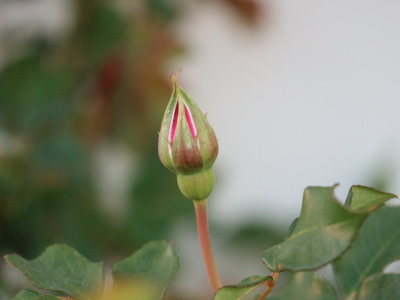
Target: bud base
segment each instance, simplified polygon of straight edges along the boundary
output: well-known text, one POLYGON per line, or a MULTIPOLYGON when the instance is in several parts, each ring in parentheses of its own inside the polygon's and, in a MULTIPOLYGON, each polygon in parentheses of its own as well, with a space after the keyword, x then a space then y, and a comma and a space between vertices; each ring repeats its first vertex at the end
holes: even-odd
POLYGON ((209 167, 209 169, 199 171, 195 173, 189 174, 178 174, 177 177, 178 185, 183 195, 189 199, 194 200, 202 200, 206 199, 210 195, 213 190, 215 181, 213 169, 209 167))

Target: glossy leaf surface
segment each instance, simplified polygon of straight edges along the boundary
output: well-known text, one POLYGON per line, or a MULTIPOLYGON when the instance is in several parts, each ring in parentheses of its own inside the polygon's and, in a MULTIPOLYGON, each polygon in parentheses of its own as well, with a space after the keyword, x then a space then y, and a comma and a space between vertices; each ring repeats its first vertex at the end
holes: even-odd
POLYGON ((328 263, 337 257, 349 247, 351 241, 367 215, 355 213, 342 205, 334 196, 334 187, 307 187, 304 193, 302 208, 300 216, 295 224, 291 226, 291 233, 285 241, 265 251, 263 261, 271 271, 277 271, 290 270, 295 271, 316 269, 328 263))
POLYGON ((333 264, 333 267, 337 281, 344 294, 348 297, 355 293, 357 294, 361 288, 365 279, 375 274, 381 273, 387 265, 396 260, 400 259, 400 207, 394 207, 384 206, 371 215, 365 222, 351 249, 344 254, 338 261, 333 264))
POLYGON ((397 196, 393 194, 379 191, 373 188, 357 185, 353 185, 350 189, 348 196, 346 200, 346 204, 354 211, 365 212, 369 212, 374 210, 385 203, 388 199, 397 198, 397 196))
MULTIPOLYGON (((95 298, 100 296, 103 280, 102 263, 94 263, 89 261, 78 253, 76 250, 65 245, 53 245, 48 248, 36 259, 29 261, 16 254, 7 255, 5 258, 7 263, 12 266, 21 271, 30 282, 39 288, 47 290, 62 292, 77 300, 95 298)), ((28 294, 28 292, 22 292, 28 294)))
POLYGON ((276 294, 272 295, 267 298, 269 300, 283 300, 296 299, 319 300, 336 300, 337 297, 333 289, 328 282, 324 279, 320 277, 314 272, 297 272, 294 276, 289 284, 281 291, 276 294))
POLYGON ((394 299, 400 299, 400 274, 380 274, 369 277, 365 280, 360 293, 358 300, 371 300, 394 299))

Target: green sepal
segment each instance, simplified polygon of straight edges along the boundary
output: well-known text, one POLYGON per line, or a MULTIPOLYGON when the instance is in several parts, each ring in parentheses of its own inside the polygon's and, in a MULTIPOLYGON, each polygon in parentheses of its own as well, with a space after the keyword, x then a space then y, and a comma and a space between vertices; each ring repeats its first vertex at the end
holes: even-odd
POLYGON ((179 85, 177 81, 177 74, 171 77, 173 84, 173 91, 165 112, 159 135, 158 151, 161 162, 170 170, 176 174, 191 174, 202 170, 211 168, 218 154, 218 142, 213 129, 205 116, 193 100, 179 85))

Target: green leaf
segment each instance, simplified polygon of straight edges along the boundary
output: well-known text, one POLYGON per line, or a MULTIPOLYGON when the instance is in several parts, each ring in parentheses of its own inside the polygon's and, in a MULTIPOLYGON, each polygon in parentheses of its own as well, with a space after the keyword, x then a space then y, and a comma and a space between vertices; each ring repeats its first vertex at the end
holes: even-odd
POLYGON ((40 299, 41 295, 38 293, 34 291, 26 289, 22 290, 15 296, 10 300, 36 300, 40 299))
POLYGON ((301 213, 297 221, 292 224, 291 229, 291 233, 285 241, 266 250, 263 256, 263 261, 271 271, 279 271, 290 270, 295 271, 316 269, 330 262, 335 259, 348 248, 356 233, 361 225, 367 214, 360 214, 352 212, 341 204, 334 196, 334 187, 309 187, 305 189, 301 213))
POLYGON ((26 289, 22 290, 15 296, 10 300, 59 300, 60 298, 50 295, 42 295, 34 291, 26 289))
POLYGON ((21 271, 30 282, 39 288, 49 290, 62 292, 77 300, 82 299, 86 299, 99 297, 102 287, 103 280, 102 263, 94 263, 89 261, 78 253, 76 250, 65 245, 53 245, 48 248, 36 259, 29 261, 16 254, 7 255, 5 258, 7 263, 21 271))
POLYGON ((15 296, 10 300, 58 300, 60 299, 56 297, 51 295, 42 295, 34 291, 26 289, 22 290, 15 296))
POLYGON ((348 297, 355 293, 357 294, 366 278, 375 274, 381 273, 387 265, 396 260, 400 259, 400 207, 394 207, 384 206, 369 216, 362 227, 359 234, 355 240, 353 246, 337 261, 333 264, 333 268, 337 281, 343 292, 348 297))
POLYGON ((319 300, 336 300, 337 298, 334 290, 328 282, 324 279, 320 277, 314 272, 296 272, 291 280, 282 291, 279 292, 268 297, 268 300, 283 300, 296 299, 319 300))
POLYGON ((345 203, 347 205, 354 211, 363 212, 369 212, 375 210, 379 207, 383 205, 386 201, 393 198, 397 198, 397 196, 393 194, 379 191, 373 188, 357 185, 351 187, 345 203))
POLYGON ((239 283, 235 286, 226 286, 219 289, 214 296, 213 300, 239 300, 241 299, 256 288, 264 284, 268 281, 272 280, 271 276, 262 277, 257 275, 258 276, 253 276, 246 278, 239 283))
POLYGON ((154 293, 154 299, 163 299, 169 282, 179 268, 179 258, 177 255, 175 250, 170 243, 163 241, 158 241, 149 243, 128 258, 118 262, 112 266, 112 270, 114 282, 118 285, 134 284, 138 282, 146 282, 151 285, 154 293))
POLYGON ((292 234, 297 225, 299 218, 295 218, 291 224, 290 226, 286 237, 285 240, 289 238, 292 234))
POLYGON ((370 277, 365 280, 362 286, 360 294, 358 300, 376 300, 391 299, 395 300, 396 299, 400 299, 400 274, 379 274, 370 277))

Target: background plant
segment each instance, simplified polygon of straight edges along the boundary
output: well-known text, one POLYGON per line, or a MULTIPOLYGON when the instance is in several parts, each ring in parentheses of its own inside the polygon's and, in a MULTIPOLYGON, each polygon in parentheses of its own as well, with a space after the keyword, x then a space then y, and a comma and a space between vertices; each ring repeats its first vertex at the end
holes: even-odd
MULTIPOLYGON (((75 247, 89 259, 98 260, 104 257, 130 255, 133 249, 142 246, 148 239, 171 238, 164 231, 172 215, 187 215, 193 213, 190 205, 182 204, 171 176, 160 176, 163 170, 158 162, 148 159, 156 152, 154 144, 147 149, 146 135, 141 136, 142 128, 131 123, 142 124, 139 118, 155 120, 153 125, 158 131, 159 121, 158 117, 147 116, 143 111, 162 112, 164 103, 157 108, 148 108, 147 104, 157 102, 144 100, 132 105, 139 116, 132 118, 133 112, 124 111, 125 102, 136 102, 144 94, 153 95, 160 91, 152 84, 156 82, 165 87, 165 92, 151 99, 162 99, 162 94, 168 98, 167 85, 161 84, 170 72, 157 72, 153 66, 169 61, 173 57, 165 56, 157 60, 154 52, 168 52, 169 47, 159 47, 156 31, 161 31, 167 34, 173 32, 170 26, 182 11, 181 7, 173 9, 163 1, 149 1, 143 4, 148 17, 136 18, 132 27, 125 22, 119 27, 115 21, 126 18, 106 3, 92 1, 85 4, 77 2, 86 15, 79 22, 79 29, 75 34, 81 36, 67 41, 68 47, 63 47, 64 39, 61 43, 41 37, 26 42, 28 48, 22 56, 12 55, 3 74, 1 101, 2 122, 7 139, 2 145, 14 146, 23 152, 12 151, 2 155, 1 167, 2 177, 1 208, 1 249, 3 253, 17 252, 27 258, 37 257, 52 242, 63 242, 75 247), (133 147, 143 165, 137 171, 140 175, 131 183, 134 196, 131 200, 138 209, 129 213, 127 218, 116 223, 99 209, 92 176, 92 161, 105 141, 110 144, 123 140, 133 147), (103 59, 121 41, 126 41, 136 40, 134 51, 115 56, 120 57, 127 56, 136 63, 122 64, 133 66, 136 71, 131 70, 110 90, 102 87, 113 87, 114 64, 101 76, 103 84, 93 84, 100 72, 103 59), (168 201, 168 207, 153 211, 154 205, 144 205, 158 202, 161 196, 168 201), (129 36, 116 34, 117 28, 125 28, 136 33, 129 36), (12 93, 20 93, 10 102, 7 86, 12 93), (153 188, 153 183, 163 187, 162 194, 153 188), (124 97, 128 89, 134 96, 124 97), (64 72, 65 68, 74 68, 73 72, 64 72), (174 202, 179 206, 168 212, 169 207, 174 207, 174 202), (92 94, 101 95, 93 97, 99 100, 92 100, 92 94), (170 197, 168 189, 176 195, 170 197), (64 53, 74 53, 64 57, 64 53), (144 72, 153 74, 144 76, 144 72)), ((266 249, 269 243, 281 240, 267 238, 268 233, 263 225, 241 229, 235 237, 249 248, 266 249), (255 238, 253 233, 259 234, 261 238, 255 238)))
MULTIPOLYGON (((214 259, 208 230, 206 205, 214 184, 212 165, 216 158, 218 146, 215 134, 202 113, 190 97, 179 87, 175 74, 172 78, 174 89, 162 123, 159 140, 159 155, 164 165, 176 174, 181 192, 194 203, 200 243, 209 278, 214 294, 213 299, 239 300, 251 294, 255 288, 265 286, 264 291, 253 299, 262 300, 269 296, 281 273, 288 271, 295 272, 292 281, 282 290, 271 297, 279 299, 396 299, 400 294, 398 288, 399 274, 383 273, 387 266, 400 258, 400 232, 398 228, 400 213, 399 207, 382 206, 389 200, 398 196, 363 186, 352 186, 344 204, 335 199, 334 187, 309 187, 305 189, 300 216, 294 220, 284 241, 265 250, 262 261, 273 274, 264 276, 255 275, 244 279, 236 285, 222 286, 214 259), (330 262, 338 285, 336 289, 322 277, 317 276, 316 271, 330 262)), ((42 289, 57 292, 73 299, 164 299, 169 282, 179 267, 179 259, 171 244, 161 241, 148 244, 128 258, 112 265, 113 287, 103 296, 103 274, 102 263, 91 263, 72 248, 64 245, 55 245, 47 249, 39 258, 29 261, 16 254, 5 256, 7 264, 20 270, 32 284, 42 289)), ((12 299, 32 300, 44 298, 58 299, 54 294, 43 295, 25 288, 12 299)))
MULTIPOLYGON (((266 250, 263 256, 263 262, 272 272, 271 276, 252 276, 243 280, 236 285, 224 286, 216 290, 213 300, 225 299, 238 300, 250 295, 248 299, 325 299, 397 299, 400 295, 398 287, 400 278, 399 274, 382 273, 386 266, 400 257, 400 231, 398 227, 400 208, 387 206, 374 211, 396 195, 378 191, 364 186, 353 186, 344 205, 335 199, 333 192, 335 187, 307 187, 304 193, 303 205, 299 218, 295 219, 285 240, 281 243, 266 250), (280 273, 286 271, 295 272, 292 281, 280 292, 268 297, 277 280, 280 273), (336 289, 315 271, 328 263, 332 265, 338 285, 336 289), (266 290, 258 295, 254 296, 253 290, 264 285, 266 290)), ((59 292, 74 299, 100 299, 103 289, 103 275, 102 264, 89 262, 75 250, 65 245, 55 245, 50 247, 39 257, 29 262, 17 254, 6 255, 6 263, 20 270, 33 284, 42 289, 59 292)), ((171 244, 162 241, 148 244, 131 256, 112 265, 113 289, 107 292, 103 299, 164 299, 168 283, 179 267, 179 259, 171 244)), ((59 299, 51 295, 42 295, 26 288, 15 296, 13 300, 59 299)))
MULTIPOLYGON (((157 133, 162 115, 171 90, 168 77, 171 72, 168 68, 169 64, 187 53, 186 45, 174 33, 174 27, 187 8, 171 1, 134 1, 138 4, 131 7, 121 6, 120 1, 77 1, 72 2, 71 29, 58 32, 57 36, 48 35, 45 30, 24 36, 25 27, 0 30, 0 41, 4 52, 0 79, 0 255, 15 252, 28 259, 36 258, 52 243, 63 243, 75 248, 90 260, 110 259, 116 257, 125 257, 149 241, 170 238, 169 232, 176 222, 192 213, 191 204, 184 201, 175 184, 175 180, 154 157, 157 153, 157 133), (104 206, 99 198, 107 197, 107 201, 113 203, 114 195, 101 195, 99 191, 99 161, 105 155, 118 160, 121 155, 130 157, 127 162, 132 164, 126 177, 128 204, 118 211, 113 213, 113 205, 104 206)), ((245 26, 252 27, 257 21, 257 3, 250 1, 220 1, 245 26)), ((0 297, 9 298, 19 287, 10 285, 4 263, 0 265, 0 297)), ((260 233, 267 232, 263 224, 244 224, 227 243, 241 243, 243 229, 260 233)), ((250 237, 248 244, 256 245, 250 237)), ((23 7, 31 4, 18 2, 23 7)), ((2 2, 2 7, 12 2, 2 2)))

